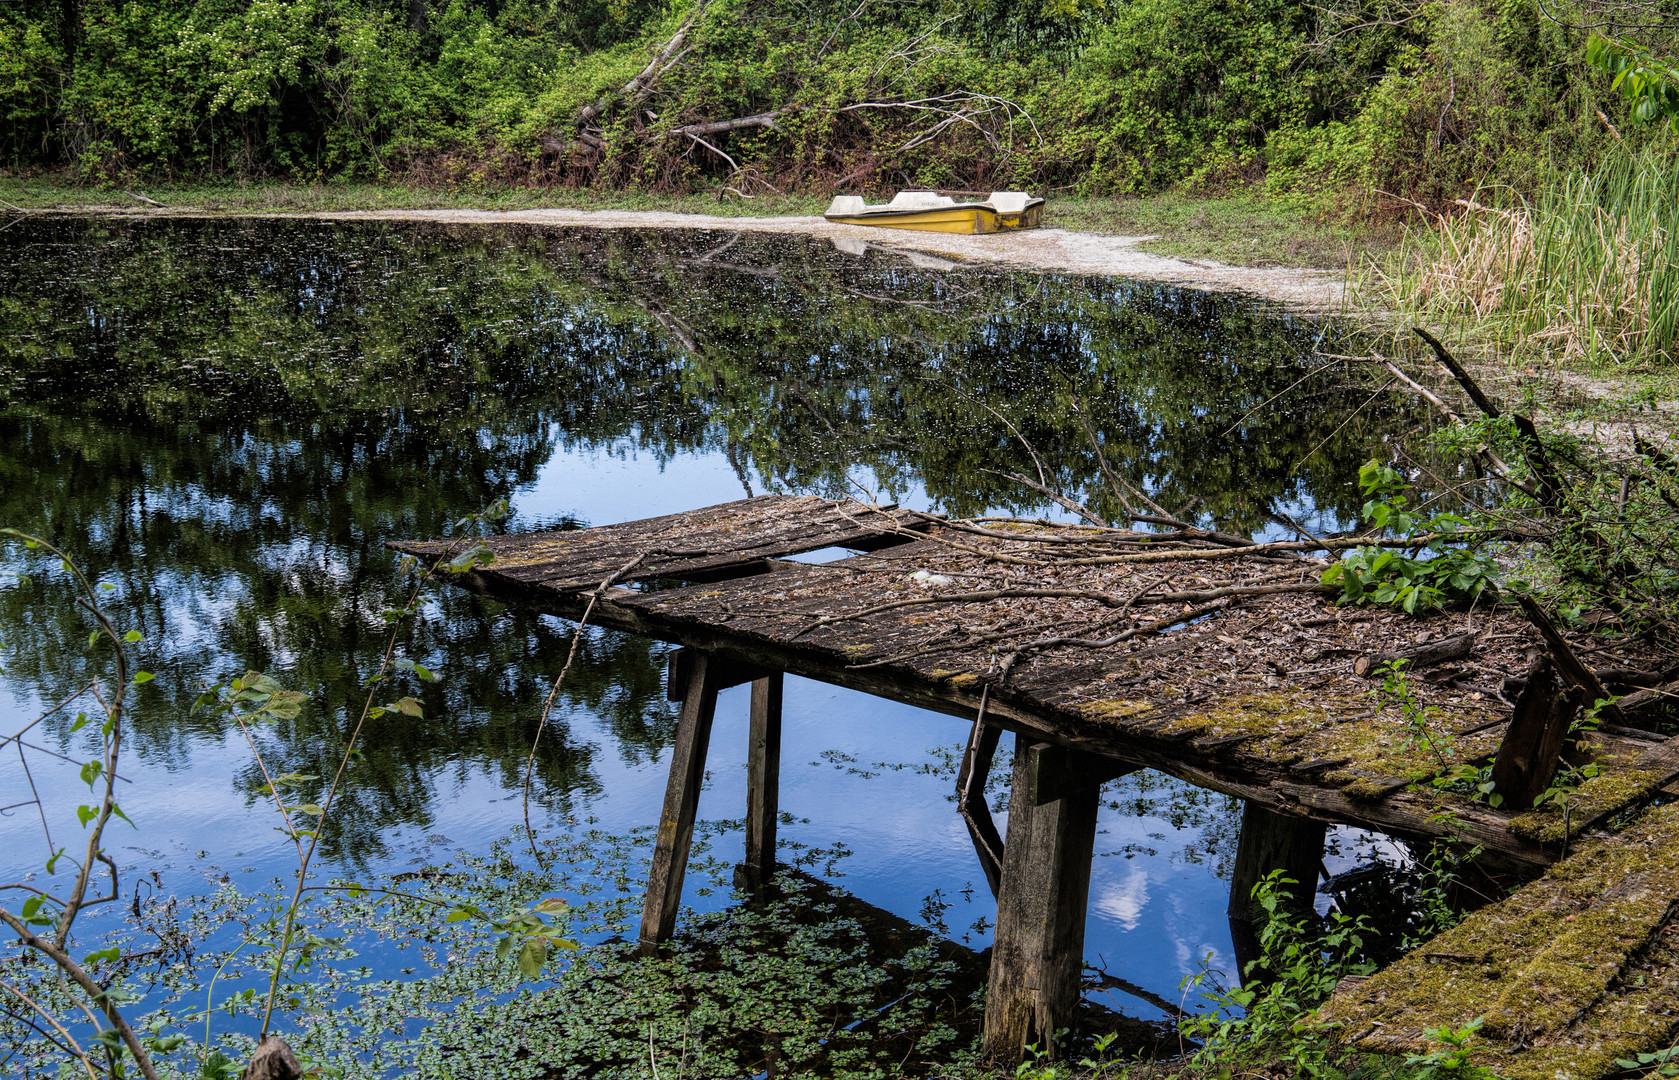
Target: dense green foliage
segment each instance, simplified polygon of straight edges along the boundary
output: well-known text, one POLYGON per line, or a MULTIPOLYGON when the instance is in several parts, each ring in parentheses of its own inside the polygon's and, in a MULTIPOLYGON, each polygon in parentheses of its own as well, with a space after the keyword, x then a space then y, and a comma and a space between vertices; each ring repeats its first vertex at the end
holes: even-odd
POLYGON ((1347 552, 1322 573, 1324 583, 1342 586, 1341 603, 1393 605, 1415 615, 1456 603, 1472 602, 1486 593, 1495 602, 1499 593, 1491 562, 1477 552, 1477 535, 1469 521, 1453 513, 1420 514, 1405 492, 1412 490, 1396 470, 1373 459, 1360 468, 1360 487, 1368 498, 1359 516, 1374 530, 1386 532, 1390 540, 1404 540, 1404 546, 1368 545, 1347 552))
POLYGON ((1587 44, 1587 57, 1590 62, 1614 75, 1612 86, 1617 89, 1632 103, 1631 114, 1635 120, 1646 123, 1664 118, 1675 132, 1679 132, 1679 68, 1654 56, 1648 48, 1631 45, 1594 34, 1587 44))
POLYGON ((541 0, 16 0, 0 12, 0 161, 15 169, 67 165, 88 178, 183 177, 395 178, 460 186, 532 183, 694 190, 730 184, 747 194, 775 189, 1032 186, 1123 193, 1185 182, 1204 187, 1266 177, 1275 187, 1332 181, 1423 199, 1447 198, 1488 177, 1529 185, 1552 160, 1584 161, 1611 138, 1596 112, 1624 116, 1627 106, 1585 59, 1583 34, 1547 19, 1537 0, 1349 0, 1322 7, 1258 0, 935 0, 888 4, 848 0, 691 0, 668 7, 643 0, 597 0, 563 5, 541 0), (718 121, 765 116, 763 122, 717 131, 718 121))

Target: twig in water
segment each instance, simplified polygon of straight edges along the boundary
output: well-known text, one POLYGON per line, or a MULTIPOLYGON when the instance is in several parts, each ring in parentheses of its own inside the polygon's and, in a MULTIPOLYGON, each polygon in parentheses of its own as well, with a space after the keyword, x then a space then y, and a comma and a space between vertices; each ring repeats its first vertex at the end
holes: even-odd
POLYGON ((1075 396, 1072 400, 1072 408, 1080 420, 1096 458, 1101 472, 1108 481, 1111 489, 1129 518, 1134 520, 1136 511, 1126 496, 1121 480, 1113 471, 1094 428, 1075 396))
POLYGON ((1347 357, 1318 354, 1332 360, 1332 363, 1309 372, 1250 410, 1221 433, 1219 438, 1226 438, 1256 413, 1270 405, 1295 389, 1308 380, 1346 361, 1347 357))
POLYGON ((643 551, 606 578, 589 594, 589 599, 573 633, 566 659, 545 700, 538 727, 527 761, 522 791, 523 818, 530 848, 539 865, 546 869, 546 865, 537 846, 533 827, 530 818, 530 792, 536 754, 558 693, 572 665, 580 645, 581 637, 595 605, 605 592, 647 559, 652 552, 643 551))
POLYGON ((1296 472, 1314 455, 1324 446, 1337 435, 1380 395, 1392 387, 1394 381, 1390 380, 1377 389, 1328 435, 1290 467, 1289 471, 1291 475, 1296 472))
MULTIPOLYGON (((993 407, 979 398, 939 379, 927 378, 926 381, 944 384, 954 393, 967 399, 983 408, 1004 425, 1026 450, 1031 457, 1038 472, 1040 484, 1045 486, 1037 489, 1043 492, 1047 487, 1047 474, 1043 461, 1033 446, 1011 422, 993 407)), ((1097 524, 1105 525, 1105 522, 1097 521, 1097 524)), ((1082 516, 1090 517, 1087 512, 1082 516)))

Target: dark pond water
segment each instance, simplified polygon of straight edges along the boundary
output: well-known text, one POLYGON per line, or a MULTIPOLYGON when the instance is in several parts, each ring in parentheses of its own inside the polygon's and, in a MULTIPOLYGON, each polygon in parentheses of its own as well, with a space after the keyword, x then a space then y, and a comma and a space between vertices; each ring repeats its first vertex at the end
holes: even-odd
MULTIPOLYGON (((208 683, 258 668, 311 696, 301 716, 261 735, 275 770, 325 775, 385 641, 381 610, 399 605, 401 584, 385 539, 440 535, 451 520, 501 497, 512 503, 507 529, 617 522, 773 490, 839 495, 860 490, 951 513, 1045 512, 1040 500, 990 471, 1037 471, 1010 426, 1039 451, 1058 488, 1094 491, 1098 468, 1073 406, 1087 412, 1113 463, 1162 502, 1234 531, 1266 532, 1273 509, 1331 528, 1355 513, 1357 464, 1420 418, 1312 355, 1330 332, 1248 300, 1118 280, 969 269, 880 251, 848 256, 819 241, 742 234, 569 231, 251 221, 122 222, 32 219, 0 231, 0 523, 50 538, 108 584, 119 624, 141 630, 140 663, 158 676, 139 693, 122 806, 139 829, 113 833, 121 860, 175 888, 202 888, 225 872, 258 884, 291 868, 250 753, 236 731, 189 706, 208 683)), ((396 871, 449 850, 483 851, 520 822, 520 780, 547 684, 564 660, 570 626, 450 590, 432 592, 406 653, 444 676, 412 690, 426 715, 376 721, 325 840, 326 873, 396 871)), ((789 680, 783 774, 784 843, 850 849, 835 866, 846 891, 911 919, 936 919, 983 948, 994 910, 950 797, 961 723, 820 684, 789 680)), ((1145 772, 1110 785, 1092 887, 1089 960, 1168 999, 1205 958, 1230 966, 1223 874, 1234 844, 1236 809, 1224 799, 1145 772)), ((590 631, 536 759, 539 828, 583 820, 619 832, 656 822, 675 711, 662 695, 665 645, 590 631)), ((86 628, 60 575, 37 572, 16 545, 0 550, 0 730, 10 733, 86 673, 86 628)), ((723 695, 702 818, 737 818, 744 804, 745 688, 723 695)), ((39 871, 46 850, 34 806, 0 813, 0 882, 39 871)), ((62 843, 80 800, 73 766, 38 754, 31 762, 62 843)), ((22 766, 0 758, 0 806, 27 799, 22 766)), ((36 733, 45 748, 77 757, 82 743, 56 719, 36 733)), ((715 850, 732 858, 741 837, 723 827, 715 850)), ((1117 999, 1134 1016, 1160 1015, 1144 1001, 1117 999)), ((702 909, 727 898, 690 892, 702 909)))

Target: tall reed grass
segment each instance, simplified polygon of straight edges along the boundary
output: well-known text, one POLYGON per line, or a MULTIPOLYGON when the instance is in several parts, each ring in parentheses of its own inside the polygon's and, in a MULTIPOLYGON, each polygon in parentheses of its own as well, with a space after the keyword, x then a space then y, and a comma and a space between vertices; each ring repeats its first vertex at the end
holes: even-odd
POLYGON ((1559 173, 1531 198, 1509 196, 1501 207, 1482 203, 1501 201, 1483 191, 1473 200, 1459 200, 1463 213, 1439 215, 1421 234, 1412 233, 1390 272, 1381 274, 1378 289, 1403 310, 1442 322, 1470 321, 1521 361, 1547 357, 1597 366, 1679 361, 1679 162, 1670 143, 1634 152, 1620 149, 1591 170, 1559 173))

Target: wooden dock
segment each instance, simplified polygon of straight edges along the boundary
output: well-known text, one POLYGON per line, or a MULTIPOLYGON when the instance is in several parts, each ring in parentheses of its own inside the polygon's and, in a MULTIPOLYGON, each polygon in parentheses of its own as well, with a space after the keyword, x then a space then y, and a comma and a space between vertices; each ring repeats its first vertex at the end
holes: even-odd
MULTIPOLYGON (((1384 609, 1338 608, 1316 580, 1325 563, 1306 554, 1354 541, 1254 542, 1197 529, 1139 532, 1010 520, 955 522, 909 511, 803 497, 765 496, 622 525, 489 538, 495 560, 450 580, 501 601, 680 644, 671 680, 682 707, 641 935, 652 949, 674 926, 718 689, 752 682, 745 882, 756 885, 773 866, 782 674, 788 672, 954 715, 973 729, 960 782, 964 794, 986 770, 1000 730, 1017 736, 1007 840, 997 836, 981 800, 962 800, 978 854, 1000 902, 986 1016, 986 1047, 1004 1058, 1066 1026, 1077 1000, 1088 884, 1100 784, 1142 766, 1247 800, 1231 913, 1242 919, 1251 882, 1278 866, 1314 882, 1325 826, 1346 823, 1421 841, 1451 837, 1481 848, 1484 863, 1531 878, 1553 864, 1568 845, 1621 843, 1604 828, 1679 779, 1679 743, 1642 730, 1622 713, 1573 752, 1591 754, 1601 767, 1562 811, 1500 810, 1429 783, 1456 765, 1492 762, 1501 790, 1530 792, 1549 780, 1584 692, 1570 683, 1657 678, 1638 669, 1637 642, 1624 641, 1618 667, 1582 670, 1569 639, 1510 606, 1418 619, 1384 609), (1409 704, 1374 693, 1382 659, 1410 658, 1409 704), (793 559, 828 548, 852 552, 828 562, 793 559)), ((448 541, 392 544, 425 560, 453 552, 448 541)))

